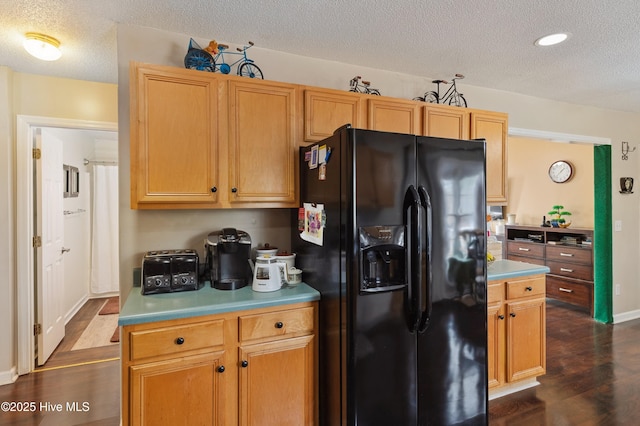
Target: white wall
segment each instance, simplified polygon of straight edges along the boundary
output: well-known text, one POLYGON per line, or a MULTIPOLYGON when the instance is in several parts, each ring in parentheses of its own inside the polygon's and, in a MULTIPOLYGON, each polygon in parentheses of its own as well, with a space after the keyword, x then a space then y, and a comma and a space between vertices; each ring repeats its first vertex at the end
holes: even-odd
POLYGON ((13 160, 15 151, 14 146, 14 110, 12 102, 13 96, 13 72, 6 67, 0 65, 0 200, 4 200, 0 204, 0 274, 3 278, 0 282, 0 321, 2 325, 0 329, 0 341, 5 342, 0 348, 0 384, 8 383, 14 380, 16 376, 16 361, 17 352, 15 344, 17 338, 16 331, 17 326, 15 301, 16 295, 15 246, 15 202, 14 183, 15 169, 13 160))
MULTIPOLYGON (((619 195, 617 179, 621 176, 638 176, 638 152, 630 155, 630 161, 622 161, 619 154, 622 140, 627 141, 637 147, 640 142, 640 114, 636 114, 596 108, 549 100, 507 92, 464 85, 463 80, 459 87, 471 107, 509 113, 510 127, 607 138, 612 140, 613 199, 612 212, 614 220, 622 220, 625 232, 614 232, 613 250, 614 262, 613 282, 621 284, 621 296, 614 296, 614 313, 640 314, 640 268, 637 261, 640 244, 640 208, 637 195, 619 195)), ((126 295, 130 288, 129 270, 138 264, 143 251, 151 248, 196 246, 204 234, 223 225, 246 227, 259 217, 269 224, 265 229, 256 228, 252 234, 261 242, 268 240, 277 244, 285 244, 289 237, 288 220, 285 214, 276 211, 266 212, 193 211, 185 212, 142 212, 129 210, 129 197, 121 195, 120 215, 121 233, 121 289, 126 295)), ((251 56, 263 71, 266 79, 330 88, 347 90, 349 80, 355 75, 361 75, 387 96, 410 99, 432 88, 431 78, 427 76, 414 76, 300 56, 260 48, 258 39, 257 45, 251 49, 251 56)), ((118 25, 120 169, 120 194, 129 194, 129 146, 128 67, 131 60, 182 67, 190 36, 147 28, 118 25)), ((233 47, 241 44, 223 40, 218 40, 233 47)), ((209 40, 197 39, 202 44, 209 40)))

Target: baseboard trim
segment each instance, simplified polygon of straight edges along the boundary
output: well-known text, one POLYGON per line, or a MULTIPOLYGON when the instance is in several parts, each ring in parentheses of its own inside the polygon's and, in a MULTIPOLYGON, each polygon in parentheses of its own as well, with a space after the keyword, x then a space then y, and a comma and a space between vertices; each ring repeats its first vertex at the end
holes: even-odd
POLYGON ((540 384, 535 377, 521 381, 504 385, 501 387, 493 390, 489 390, 489 395, 488 399, 491 400, 498 398, 517 392, 534 387, 540 384))
POLYGON ((18 376, 16 367, 12 367, 9 371, 0 372, 0 385, 12 384, 13 383, 17 380, 18 376))
POLYGON ((65 325, 75 316, 75 315, 84 305, 89 299, 89 298, 88 294, 85 294, 67 313, 65 316, 65 321, 64 319, 65 325))
POLYGON ((632 320, 639 319, 640 317, 640 310, 635 310, 633 311, 625 312, 621 314, 619 314, 613 315, 613 323, 616 324, 632 320))

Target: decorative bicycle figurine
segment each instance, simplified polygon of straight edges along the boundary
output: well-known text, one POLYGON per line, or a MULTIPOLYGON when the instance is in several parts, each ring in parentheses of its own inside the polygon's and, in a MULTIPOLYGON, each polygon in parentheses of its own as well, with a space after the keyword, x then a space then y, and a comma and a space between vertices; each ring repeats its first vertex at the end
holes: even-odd
POLYGON ((459 74, 455 74, 455 77, 451 80, 451 85, 441 97, 439 87, 441 83, 445 84, 449 84, 449 82, 444 80, 434 80, 431 82, 437 84, 437 91, 429 91, 424 94, 424 97, 416 97, 415 100, 432 103, 439 103, 443 104, 448 103, 449 105, 461 107, 467 107, 467 102, 463 95, 457 91, 456 82, 457 79, 463 79, 465 75, 459 74))
POLYGON ((251 41, 248 41, 248 45, 243 46, 243 48, 236 48, 239 53, 228 51, 229 45, 219 44, 218 47, 219 51, 214 58, 215 64, 215 70, 225 74, 229 74, 233 66, 237 64, 237 75, 253 78, 259 78, 264 79, 262 72, 259 67, 255 64, 253 60, 248 58, 246 52, 246 51, 255 44, 251 41), (242 57, 230 64, 226 63, 224 56, 226 55, 241 55, 242 57))
POLYGON ((361 76, 357 76, 350 80, 350 92, 355 92, 376 95, 381 95, 378 89, 370 88, 370 82, 368 81, 361 80, 361 76))
POLYGON ((233 66, 237 65, 237 74, 241 76, 264 79, 262 72, 252 59, 247 58, 246 50, 255 44, 249 40, 248 45, 241 48, 237 48, 238 53, 227 51, 229 45, 219 44, 212 41, 207 48, 203 49, 191 38, 188 52, 185 57, 184 62, 186 68, 212 72, 218 71, 224 74, 229 74, 233 66), (229 65, 225 60, 225 55, 242 55, 239 59, 229 65), (215 52, 215 57, 211 55, 215 52))

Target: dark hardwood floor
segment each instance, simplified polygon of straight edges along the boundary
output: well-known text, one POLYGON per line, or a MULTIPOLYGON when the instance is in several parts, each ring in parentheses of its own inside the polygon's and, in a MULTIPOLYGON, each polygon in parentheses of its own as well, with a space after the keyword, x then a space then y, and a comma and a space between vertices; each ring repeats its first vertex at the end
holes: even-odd
POLYGON ((120 424, 120 379, 119 344, 76 350, 71 350, 91 320, 98 312, 107 299, 89 299, 65 327, 65 337, 44 365, 36 369, 33 373, 22 376, 13 384, 0 386, 0 403, 15 403, 13 409, 21 408, 25 411, 5 411, 5 406, 0 412, 0 425, 77 425, 116 426, 120 424))
POLYGON ((490 425, 521 425, 530 426, 555 425, 640 425, 640 319, 614 325, 597 323, 581 311, 548 299, 547 308, 547 374, 539 378, 540 385, 490 402, 490 425))
POLYGON ((65 336, 61 342, 44 365, 37 369, 46 369, 55 367, 66 366, 82 363, 93 362, 117 358, 119 357, 119 345, 113 344, 113 345, 77 350, 71 350, 88 325, 104 304, 107 298, 98 298, 94 299, 89 299, 74 316, 65 327, 65 336))
MULTIPOLYGON (((615 325, 598 324, 582 311, 548 300, 547 309, 547 374, 539 378, 542 385, 489 402, 489 425, 555 426, 572 425, 636 425, 640 423, 640 319, 615 325)), ((47 370, 20 377, 15 384, 0 386, 0 402, 9 401, 36 402, 36 412, 0 412, 0 425, 86 425, 115 426, 119 424, 119 385, 120 363, 115 360, 92 364, 47 370), (66 411, 66 402, 88 403, 89 410, 82 412, 66 411), (42 411, 39 404, 48 402, 63 404, 63 412, 42 411)))

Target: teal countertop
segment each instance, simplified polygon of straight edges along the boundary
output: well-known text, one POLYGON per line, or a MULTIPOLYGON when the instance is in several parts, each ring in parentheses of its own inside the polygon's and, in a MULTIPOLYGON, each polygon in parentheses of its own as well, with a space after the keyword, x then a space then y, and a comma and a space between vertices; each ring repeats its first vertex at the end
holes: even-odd
MULTIPOLYGON (((128 296, 121 310, 118 322, 119 326, 215 314, 243 310, 320 300, 320 293, 311 287, 303 283, 292 288, 286 287, 280 290, 272 292, 254 292, 249 286, 236 290, 216 290, 206 283, 200 290, 160 294, 142 295, 138 286, 134 286, 128 296)), ((488 267, 487 272, 488 280, 497 280, 529 275, 550 273, 549 267, 507 260, 498 260, 488 267)))
POLYGON ((119 326, 215 314, 243 310, 320 300, 320 293, 311 287, 303 283, 291 288, 287 287, 273 292, 254 292, 249 286, 236 290, 218 290, 211 287, 208 282, 200 289, 195 291, 142 295, 140 291, 140 287, 134 286, 128 296, 121 310, 118 322, 119 326))
POLYGON ((517 277, 529 275, 542 274, 550 273, 550 267, 538 265, 528 263, 509 260, 497 260, 487 268, 487 279, 490 281, 495 280, 499 280, 517 277))

